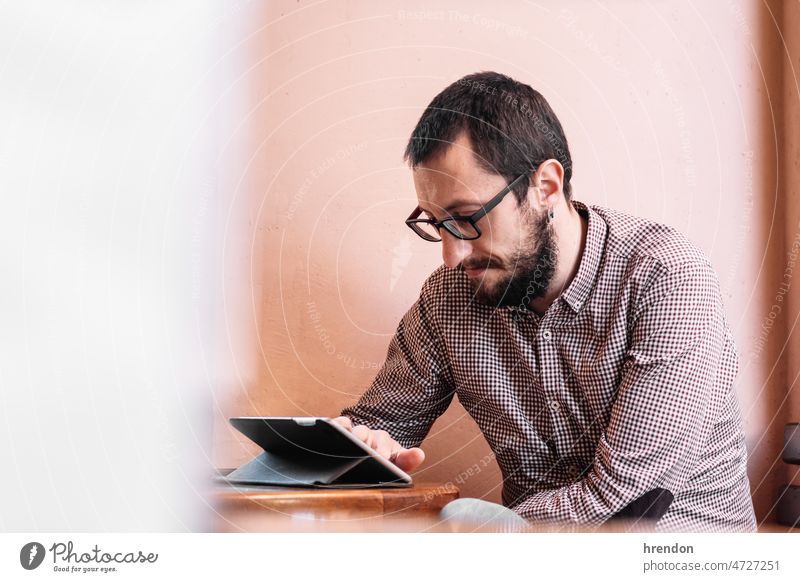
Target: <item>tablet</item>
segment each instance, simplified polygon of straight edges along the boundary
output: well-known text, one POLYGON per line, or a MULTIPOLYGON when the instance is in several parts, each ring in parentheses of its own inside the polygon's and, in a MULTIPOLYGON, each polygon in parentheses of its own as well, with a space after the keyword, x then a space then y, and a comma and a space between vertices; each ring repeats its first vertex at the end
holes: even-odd
POLYGON ((233 483, 264 485, 328 487, 403 487, 412 485, 411 477, 339 424, 326 417, 234 417, 229 420, 236 429, 260 446, 263 451, 259 456, 225 476, 224 480, 233 483))

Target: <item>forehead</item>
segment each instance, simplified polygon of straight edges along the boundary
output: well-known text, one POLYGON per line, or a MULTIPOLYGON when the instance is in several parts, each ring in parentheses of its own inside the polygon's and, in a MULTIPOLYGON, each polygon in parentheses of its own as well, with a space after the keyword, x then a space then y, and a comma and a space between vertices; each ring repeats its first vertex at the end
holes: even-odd
POLYGON ((414 169, 413 177, 420 208, 434 212, 449 210, 458 205, 477 204, 484 202, 487 195, 492 193, 492 188, 502 187, 504 182, 502 177, 488 173, 480 167, 476 161, 468 140, 463 133, 444 151, 430 160, 414 169))

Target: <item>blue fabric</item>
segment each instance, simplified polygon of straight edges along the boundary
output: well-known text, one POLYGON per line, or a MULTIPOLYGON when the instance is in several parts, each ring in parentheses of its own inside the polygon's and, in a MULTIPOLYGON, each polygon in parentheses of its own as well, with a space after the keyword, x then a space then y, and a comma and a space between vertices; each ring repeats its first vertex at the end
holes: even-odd
POLYGON ((519 531, 529 525, 525 519, 510 509, 502 505, 475 498, 461 498, 450 502, 441 509, 439 516, 441 520, 457 525, 479 528, 483 527, 506 532, 519 531))

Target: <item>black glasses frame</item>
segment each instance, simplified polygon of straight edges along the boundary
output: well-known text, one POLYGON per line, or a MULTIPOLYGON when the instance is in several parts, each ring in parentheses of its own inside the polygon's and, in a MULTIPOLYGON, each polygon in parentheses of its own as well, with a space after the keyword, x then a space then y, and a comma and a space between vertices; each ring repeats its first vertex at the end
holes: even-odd
POLYGON ((521 174, 491 199, 479 210, 469 216, 450 216, 440 221, 430 219, 418 218, 423 211, 418 205, 405 222, 414 232, 426 241, 437 242, 443 240, 430 234, 417 225, 421 223, 433 225, 439 233, 442 227, 455 237, 462 240, 474 240, 480 237, 482 233, 476 223, 500 203, 506 195, 510 192, 530 173, 534 172, 535 168, 528 172, 521 174), (473 236, 467 236, 459 231, 456 222, 465 222, 470 224, 477 234, 473 236))

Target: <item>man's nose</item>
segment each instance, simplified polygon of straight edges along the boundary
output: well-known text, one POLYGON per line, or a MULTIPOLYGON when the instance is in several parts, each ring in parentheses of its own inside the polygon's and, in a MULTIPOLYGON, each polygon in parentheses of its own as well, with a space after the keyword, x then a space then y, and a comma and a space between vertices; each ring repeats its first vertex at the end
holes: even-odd
POLYGON ((470 255, 472 251, 472 246, 471 241, 459 239, 443 228, 441 232, 442 240, 442 245, 443 261, 448 268, 454 269, 461 263, 463 259, 470 255))

